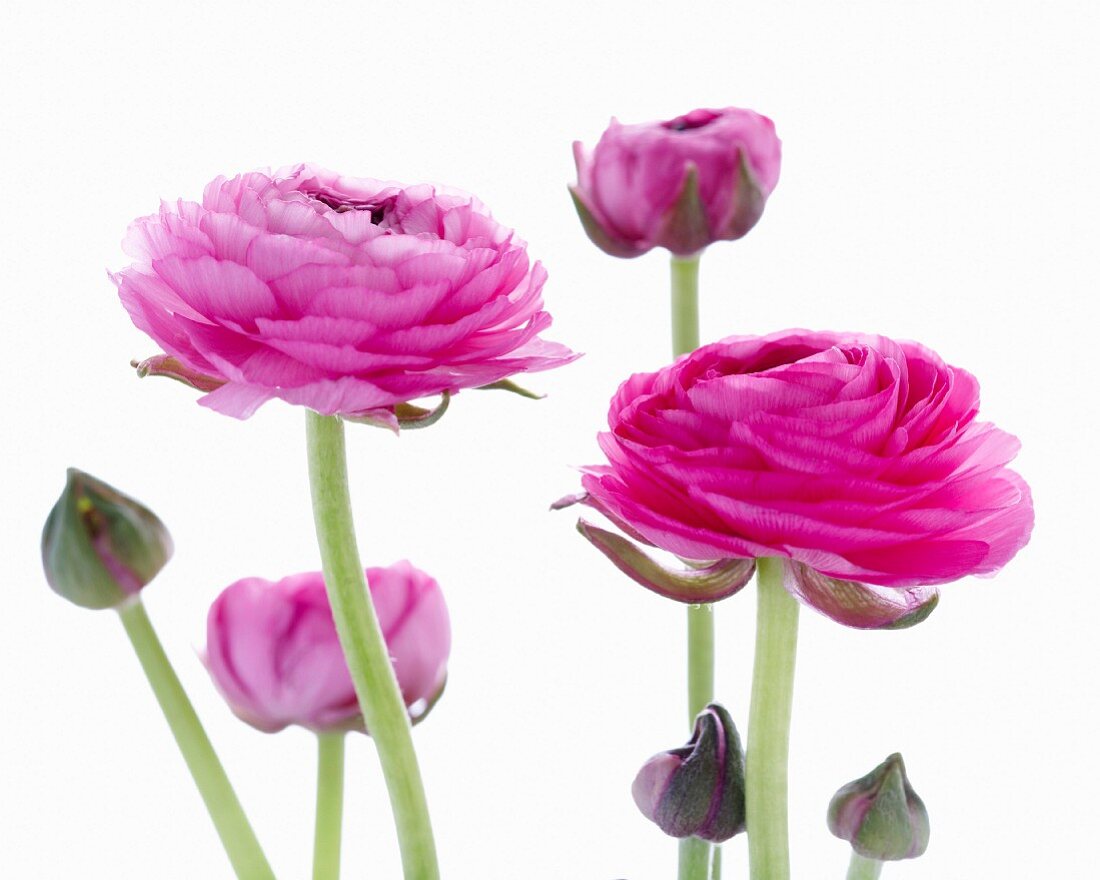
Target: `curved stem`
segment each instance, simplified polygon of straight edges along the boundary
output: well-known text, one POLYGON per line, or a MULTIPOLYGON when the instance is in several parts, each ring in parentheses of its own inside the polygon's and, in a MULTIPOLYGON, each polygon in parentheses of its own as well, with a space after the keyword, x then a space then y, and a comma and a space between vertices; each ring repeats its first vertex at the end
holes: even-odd
POLYGON ((140 599, 135 597, 117 609, 121 621, 213 822, 235 872, 239 880, 274 880, 274 874, 208 737, 168 658, 140 599))
POLYGON ((782 560, 762 557, 758 562, 758 614, 746 762, 746 812, 751 880, 790 880, 788 841, 787 797, 787 766, 797 638, 799 604, 784 589, 782 560))
POLYGON ((313 510, 326 587, 338 633, 364 717, 365 724, 374 740, 389 794, 401 852, 405 880, 438 880, 439 872, 433 835, 417 758, 413 746, 409 720, 368 589, 356 543, 347 478, 344 430, 341 418, 307 411, 307 446, 313 510))
MULTIPOLYGON (((714 698, 714 634, 713 613, 710 605, 694 605, 687 608, 688 682, 688 724, 693 725, 695 716, 714 698)), ((685 258, 673 256, 670 263, 671 287, 671 331, 673 355, 678 356, 697 349, 699 343, 698 279, 699 255, 685 258)), ((713 844, 696 838, 688 838, 680 841, 679 860, 679 880, 718 880, 711 864, 713 844)))
POLYGON ((847 876, 847 880, 877 880, 880 876, 883 863, 880 861, 864 858, 853 850, 847 876))
POLYGON ((339 880, 341 865, 341 840, 343 809, 345 735, 343 731, 318 733, 318 758, 313 880, 339 880))

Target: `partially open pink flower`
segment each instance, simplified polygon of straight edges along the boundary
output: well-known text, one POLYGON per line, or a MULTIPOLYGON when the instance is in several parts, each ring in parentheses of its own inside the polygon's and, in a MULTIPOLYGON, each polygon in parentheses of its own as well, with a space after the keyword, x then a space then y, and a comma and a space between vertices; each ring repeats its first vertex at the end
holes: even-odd
POLYGON ((272 173, 254 172, 208 184, 201 204, 181 200, 133 223, 123 246, 135 263, 112 277, 130 317, 170 356, 163 371, 208 392, 200 402, 221 412, 245 419, 266 401, 276 397, 326 414, 366 415, 391 421, 394 407, 415 398, 491 384, 519 372, 545 370, 568 362, 576 356, 563 346, 538 338, 552 320, 542 308, 541 291, 547 275, 539 263, 530 264, 523 241, 495 221, 477 199, 455 191, 343 177, 312 166, 302 165, 272 173))
MULTIPOLYGON (((907 626, 928 615, 938 596, 933 586, 973 574, 986 575, 999 571, 1027 542, 1034 522, 1029 486, 1007 466, 1019 447, 1016 438, 978 419, 978 382, 968 372, 951 366, 919 344, 866 335, 793 330, 762 337, 733 337, 704 347, 656 373, 634 375, 621 385, 610 406, 610 431, 599 436, 609 464, 588 468, 583 480, 588 502, 640 539, 690 561, 781 557, 787 560, 787 588, 801 600, 847 625, 869 628, 907 626)), ((627 554, 598 533, 593 542, 621 565, 627 554)), ((656 576, 640 569, 638 580, 649 585, 656 576)), ((730 577, 718 585, 729 595, 730 577)), ((697 591, 684 601, 702 601, 697 591)))
POLYGON ((579 183, 570 189, 585 230, 594 243, 612 256, 635 257, 659 245, 680 256, 692 255, 715 241, 738 239, 747 233, 761 217, 765 202, 777 184, 780 167, 780 143, 771 120, 752 111, 732 107, 719 110, 699 109, 671 120, 623 126, 614 118, 590 155, 578 141, 573 145, 579 183))
MULTIPOLYGON (((227 587, 214 602, 208 613, 206 663, 212 677, 236 715, 261 730, 274 732, 294 723, 314 730, 362 728, 362 721, 350 674, 341 651, 321 572, 307 572, 272 582, 259 578, 245 578, 227 587)), ((424 717, 443 690, 450 647, 450 625, 446 606, 437 582, 405 561, 388 567, 367 569, 370 592, 391 657, 398 683, 414 723, 424 717)))

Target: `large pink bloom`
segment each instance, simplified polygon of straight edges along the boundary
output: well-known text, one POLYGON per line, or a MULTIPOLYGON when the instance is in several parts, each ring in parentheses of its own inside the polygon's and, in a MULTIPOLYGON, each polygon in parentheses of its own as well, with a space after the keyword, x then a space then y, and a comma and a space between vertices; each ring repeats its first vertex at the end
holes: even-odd
POLYGON ((613 256, 634 257, 660 245, 681 256, 693 255, 715 241, 741 238, 761 218, 766 200, 777 185, 780 169, 780 143, 771 120, 750 110, 730 107, 718 110, 698 109, 671 120, 625 125, 613 120, 591 153, 579 142, 573 143, 578 182, 570 191, 586 232, 595 244, 613 256))
MULTIPOLYGON (((214 602, 208 614, 206 664, 221 693, 239 717, 261 730, 272 733, 294 723, 315 730, 363 727, 360 712, 349 670, 341 650, 321 572, 307 572, 272 582, 259 578, 245 578, 227 587, 214 602)), ((366 569, 369 587, 401 692, 414 722, 421 719, 443 691, 451 638, 448 612, 436 580, 404 561, 388 567, 366 569)))
POLYGON ((608 432, 599 437, 609 465, 589 468, 583 480, 589 501, 636 537, 691 561, 785 557, 788 589, 819 610, 854 626, 884 626, 915 621, 935 603, 935 584, 996 572, 1027 542, 1034 522, 1029 486, 1006 465, 1019 449, 1017 438, 977 419, 979 386, 973 375, 944 363, 935 353, 915 343, 857 334, 787 331, 763 337, 733 337, 702 348, 656 373, 635 375, 622 384, 611 403, 608 432))
POLYGON ((252 172, 229 180, 219 177, 207 186, 201 204, 181 200, 133 223, 123 246, 135 263, 112 277, 131 319, 171 356, 160 368, 208 392, 200 402, 220 412, 243 418, 274 397, 324 413, 392 418, 393 407, 414 398, 491 384, 518 372, 545 370, 575 358, 567 348, 538 338, 552 320, 542 308, 541 291, 547 275, 539 263, 530 264, 523 242, 493 219, 477 199, 455 191, 344 177, 304 164, 274 173, 252 172))

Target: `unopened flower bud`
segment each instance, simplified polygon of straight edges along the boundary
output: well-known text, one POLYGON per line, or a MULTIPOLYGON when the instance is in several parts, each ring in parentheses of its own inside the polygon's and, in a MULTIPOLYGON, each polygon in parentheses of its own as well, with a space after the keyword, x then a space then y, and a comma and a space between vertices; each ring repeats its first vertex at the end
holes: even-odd
POLYGON ((114 607, 138 592, 152 580, 172 555, 173 547, 170 535, 161 520, 145 506, 108 485, 74 468, 69 468, 65 488, 46 520, 41 543, 43 566, 48 583, 55 592, 79 606, 96 609, 114 607))
MULTIPOLYGON (((322 572, 305 572, 273 582, 253 576, 229 585, 214 602, 208 614, 205 665, 235 714, 261 731, 276 732, 293 723, 317 731, 364 729, 358 701, 334 622, 322 572)), ((423 719, 441 695, 445 684, 451 636, 448 612, 438 582, 406 561, 366 570, 368 586, 393 665, 394 673, 413 724, 423 719)))
POLYGON ((850 842, 856 853, 865 858, 879 861, 900 860, 920 856, 926 850, 929 837, 929 819, 924 804, 909 784, 901 755, 896 752, 867 775, 841 788, 831 800, 828 811, 828 826, 833 835, 850 842))
POLYGON ((696 718, 694 732, 686 746, 655 755, 643 767, 633 783, 632 794, 641 812, 670 836, 681 838, 692 836, 714 842, 723 842, 745 829, 744 758, 739 736, 729 713, 719 704, 709 704, 696 718))
POLYGON ((747 109, 732 108, 698 109, 672 120, 626 125, 613 121, 590 153, 578 142, 573 145, 579 182, 569 190, 585 231, 594 243, 611 256, 634 257, 660 246, 679 256, 691 256, 716 241, 742 238, 763 214, 765 203, 778 181, 780 166, 780 145, 771 120, 747 109))

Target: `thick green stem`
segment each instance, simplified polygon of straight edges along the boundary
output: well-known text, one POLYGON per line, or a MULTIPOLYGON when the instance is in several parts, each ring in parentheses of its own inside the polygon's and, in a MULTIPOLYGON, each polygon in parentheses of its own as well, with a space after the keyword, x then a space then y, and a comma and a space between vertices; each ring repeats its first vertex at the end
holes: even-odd
POLYGON ((865 858, 853 851, 847 875, 847 880, 879 880, 883 864, 881 861, 865 858))
POLYGON ((119 616, 180 750, 200 793, 235 872, 239 880, 274 880, 274 874, 245 815, 241 805, 203 727, 168 658, 140 599, 136 597, 118 608, 119 616))
POLYGON ((746 762, 746 813, 751 880, 790 880, 788 841, 787 798, 788 794, 787 770, 798 624, 798 603, 784 590, 782 560, 763 557, 757 561, 758 583, 758 614, 746 762))
MULTIPOLYGON (((691 606, 687 609, 688 678, 688 721, 692 725, 696 716, 714 697, 714 627, 711 605, 691 606)), ((671 283, 671 331, 673 355, 678 356, 695 350, 699 345, 698 275, 699 271, 699 255, 685 258, 673 256, 670 263, 671 283)), ((679 861, 679 880, 717 880, 717 874, 712 874, 712 845, 706 841, 688 837, 680 842, 679 861)))
POLYGON ((344 430, 341 418, 307 411, 307 440, 310 481, 315 522, 325 581, 338 633, 366 724, 374 741, 389 794, 401 852, 405 880, 438 880, 439 872, 433 835, 418 762, 413 746, 409 720, 367 586, 356 543, 347 478, 344 430))
POLYGON ((314 847, 313 880, 339 880, 341 865, 341 840, 343 807, 345 732, 339 731, 318 734, 317 792, 314 847))

